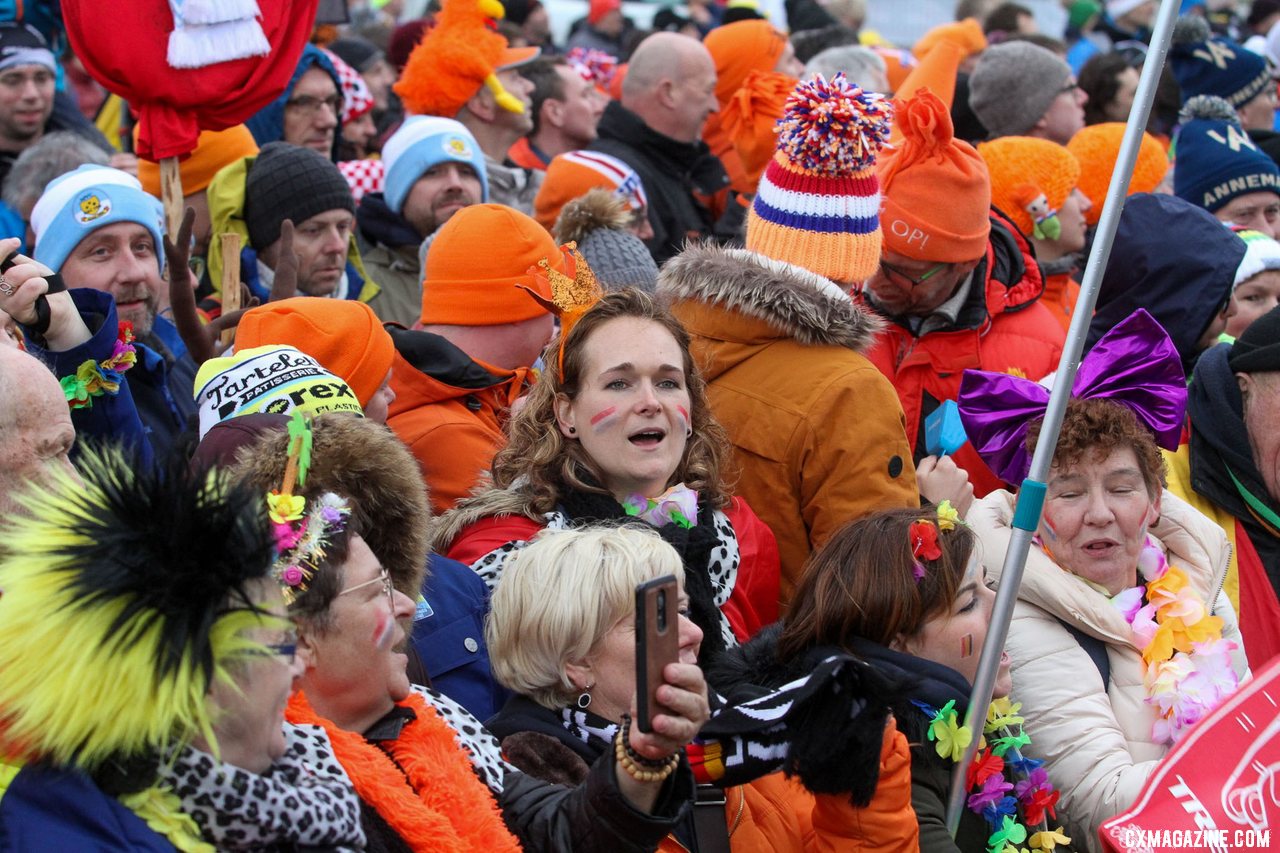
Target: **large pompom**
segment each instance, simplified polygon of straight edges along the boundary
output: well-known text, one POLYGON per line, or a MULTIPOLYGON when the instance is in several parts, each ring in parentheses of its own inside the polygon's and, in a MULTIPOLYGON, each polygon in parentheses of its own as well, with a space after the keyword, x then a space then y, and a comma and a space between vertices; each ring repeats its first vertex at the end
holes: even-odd
POLYGON ((1196 44, 1208 41, 1211 36, 1211 28, 1206 19, 1197 15, 1188 15, 1179 18, 1175 23, 1171 39, 1174 45, 1196 44))
POLYGON ((1187 100, 1179 114, 1180 123, 1185 123, 1195 119, 1201 119, 1221 121, 1239 125, 1240 121, 1237 111, 1229 102, 1219 96, 1211 95, 1197 95, 1187 100))
POLYGON ((778 147, 793 163, 813 174, 831 177, 846 175, 868 168, 889 138, 893 109, 885 97, 849 84, 842 71, 828 81, 821 75, 799 84, 788 98, 783 118, 778 123, 778 147))

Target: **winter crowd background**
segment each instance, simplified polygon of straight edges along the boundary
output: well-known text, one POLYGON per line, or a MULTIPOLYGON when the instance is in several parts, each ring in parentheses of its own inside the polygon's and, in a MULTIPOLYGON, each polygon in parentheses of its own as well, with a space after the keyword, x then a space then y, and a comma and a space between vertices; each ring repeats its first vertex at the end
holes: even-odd
MULTIPOLYGON (((1183 3, 1092 318, 990 706, 980 733, 962 726, 1012 525, 1151 35, 1154 0, 1065 1, 1066 31, 1044 34, 1021 4, 966 0, 912 45, 892 45, 862 26, 868 0, 699 1, 659 11, 642 31, 615 0, 590 0, 559 45, 540 0, 445 0, 407 21, 400 0, 325 2, 285 90, 242 125, 206 132, 179 165, 185 218, 166 219, 158 164, 134 156, 135 119, 70 50, 57 2, 0 5, 0 531, 0 850, 1009 850, 1102 849, 1099 827, 1131 806, 1169 748, 1280 651, 1280 138, 1280 1, 1183 3), (637 721, 636 586, 671 574, 677 580, 676 660, 659 673, 652 726, 637 721), (958 833, 944 824, 954 764, 977 736, 958 833)), ((209 5, 229 26, 284 0, 209 5)), ((199 2, 169 4, 192 22, 199 2)))

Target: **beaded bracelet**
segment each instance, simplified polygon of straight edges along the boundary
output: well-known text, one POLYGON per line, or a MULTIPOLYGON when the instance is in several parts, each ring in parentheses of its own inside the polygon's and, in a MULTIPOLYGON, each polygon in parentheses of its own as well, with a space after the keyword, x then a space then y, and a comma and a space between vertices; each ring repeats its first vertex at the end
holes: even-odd
POLYGON ((636 752, 631 746, 629 740, 630 715, 624 714, 618 733, 615 737, 614 742, 616 760, 631 777, 641 782, 655 782, 664 780, 673 773, 680 761, 680 752, 675 753, 663 759, 649 759, 636 752))

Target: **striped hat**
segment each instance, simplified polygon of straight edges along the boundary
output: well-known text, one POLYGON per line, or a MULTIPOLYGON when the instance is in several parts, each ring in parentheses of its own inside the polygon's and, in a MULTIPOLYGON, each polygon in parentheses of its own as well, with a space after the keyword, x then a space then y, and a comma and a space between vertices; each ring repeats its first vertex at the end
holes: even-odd
POLYGON ((748 216, 746 247, 762 255, 794 264, 838 282, 860 282, 872 275, 878 264, 881 247, 879 183, 874 169, 876 153, 890 137, 891 107, 884 97, 850 85, 842 72, 827 81, 820 75, 798 85, 788 100, 783 117, 779 122, 777 151, 762 176, 748 216))
POLYGON ((595 188, 610 189, 618 198, 624 198, 634 212, 647 208, 647 198, 639 175, 626 163, 610 155, 592 151, 579 150, 564 153, 553 158, 549 164, 541 187, 534 201, 534 219, 551 232, 564 206, 595 188))

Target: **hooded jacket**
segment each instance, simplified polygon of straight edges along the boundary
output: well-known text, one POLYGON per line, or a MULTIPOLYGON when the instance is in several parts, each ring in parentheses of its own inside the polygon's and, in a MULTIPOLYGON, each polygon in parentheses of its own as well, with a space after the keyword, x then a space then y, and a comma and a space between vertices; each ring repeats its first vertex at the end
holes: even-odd
MULTIPOLYGON (((308 44, 303 50, 295 70, 284 91, 276 99, 244 122, 259 147, 284 138, 284 116, 287 102, 300 78, 313 67, 321 69, 331 77, 339 94, 343 92, 342 82, 332 62, 324 52, 313 45, 308 44)), ((334 130, 334 146, 329 158, 337 162, 337 149, 342 137, 341 116, 339 112, 337 125, 334 130)))
POLYGON ((1233 548, 1225 588, 1237 608, 1251 664, 1259 667, 1280 652, 1280 601, 1276 600, 1280 584, 1280 533, 1264 524, 1251 510, 1230 476, 1233 472, 1243 488, 1274 512, 1280 511, 1280 503, 1270 497, 1250 452, 1250 442, 1243 419, 1241 394, 1227 360, 1231 346, 1219 345, 1206 352, 1198 361, 1188 395, 1188 414, 1191 426, 1190 441, 1181 445, 1176 453, 1164 452, 1168 470, 1168 489, 1218 523, 1227 534, 1233 548))
POLYGON ((730 436, 739 473, 736 491, 758 512, 777 537, 781 563, 781 601, 789 602, 809 554, 846 522, 880 509, 920 505, 901 410, 890 385, 863 354, 880 324, 830 281, 800 268, 742 250, 695 245, 668 262, 659 276, 659 292, 673 300, 672 311, 692 336, 691 351, 707 382, 711 409, 730 436))
POLYGON ((498 449, 505 443, 502 427, 512 402, 524 392, 528 370, 505 371, 481 364, 442 337, 431 333, 388 327, 398 351, 392 366, 391 388, 397 396, 389 408, 388 425, 410 449, 419 464, 430 495, 432 512, 443 513, 471 491, 489 468, 498 449))
MULTIPOLYGON (((1059 566, 1039 547, 1030 550, 1007 638, 1014 689, 1033 740, 1025 754, 1041 760, 1061 795, 1060 804, 1068 815, 1067 834, 1091 851, 1097 849, 1100 824, 1132 805, 1155 766, 1170 748, 1153 741, 1154 708, 1146 702, 1142 649, 1134 644, 1132 627, 1109 598, 1059 566), (1104 643, 1110 667, 1110 678, 1105 686, 1094 662, 1063 622, 1104 643)), ((1223 618, 1223 637, 1238 644, 1232 655, 1235 672, 1243 678, 1248 671, 1236 617, 1222 589, 1230 550, 1221 529, 1168 491, 1162 495, 1160 518, 1150 532, 1166 551, 1168 560, 1186 573, 1189 584, 1215 616, 1223 618)), ((1012 533, 1014 496, 1001 490, 974 504, 966 518, 988 556, 1006 553, 1012 533)), ((1003 568, 999 562, 987 560, 988 578, 997 582, 1003 568)))
POLYGON ((371 193, 364 197, 357 209, 357 224, 364 266, 370 277, 377 282, 380 290, 368 303, 383 322, 395 322, 408 327, 416 323, 421 315, 422 289, 422 269, 419 259, 419 248, 424 239, 409 222, 389 208, 382 193, 371 193))
POLYGON ((1200 341, 1231 295, 1235 274, 1245 253, 1245 243, 1204 209, 1169 194, 1134 194, 1127 199, 1116 233, 1114 245, 1099 288, 1098 297, 1086 344, 1086 352, 1108 331, 1139 308, 1146 308, 1169 334, 1183 362, 1184 369, 1189 377, 1200 353, 1200 341))
MULTIPOLYGON (((248 230, 244 217, 246 179, 256 157, 245 157, 220 170, 206 191, 214 236, 231 233, 241 236, 241 279, 249 288, 252 294, 265 303, 270 297, 270 287, 261 282, 257 265, 257 253, 250 244, 248 230)), ((348 243, 346 270, 346 290, 339 298, 354 299, 368 303, 379 293, 380 287, 366 275, 354 232, 348 243)), ((220 251, 210 250, 207 260, 209 278, 219 298, 206 301, 205 307, 211 318, 220 313, 220 294, 222 275, 222 259, 220 251)))
POLYGON ((709 209, 694 193, 709 198, 728 186, 730 178, 705 142, 683 143, 653 130, 636 114, 626 109, 616 100, 608 104, 598 126, 598 137, 588 148, 614 156, 631 166, 640 176, 649 204, 649 220, 654 230, 654 237, 646 243, 659 266, 682 250, 687 240, 712 236, 716 223, 709 209))
MULTIPOLYGON (((926 418, 945 401, 957 399, 965 368, 1017 374, 1036 381, 1058 368, 1066 332, 1050 310, 1038 302, 1044 287, 1043 276, 1028 242, 1004 216, 993 209, 986 255, 972 273, 969 295, 951 325, 918 337, 909 327, 906 318, 889 318, 893 321, 878 335, 868 356, 895 387, 906 419, 906 432, 917 460, 927 455, 924 439, 926 418)), ((956 464, 967 471, 978 498, 1003 485, 967 443, 953 454, 956 464)))
MULTIPOLYGON (((748 784, 723 789, 726 825, 731 853, 767 853, 797 851, 916 851, 916 833, 900 819, 907 806, 910 779, 906 740, 892 724, 885 729, 878 768, 868 768, 866 772, 880 775, 875 798, 865 810, 853 806, 847 794, 812 794, 795 778, 787 779, 778 771, 748 784)), ((595 757, 593 746, 574 737, 562 723, 560 715, 521 696, 513 697, 497 716, 487 722, 487 726, 501 741, 504 754, 520 770, 546 781, 573 786, 584 780, 595 757)), ((687 814, 684 826, 658 846, 659 853, 675 853, 689 849, 681 840, 694 834, 692 815, 687 814)))

